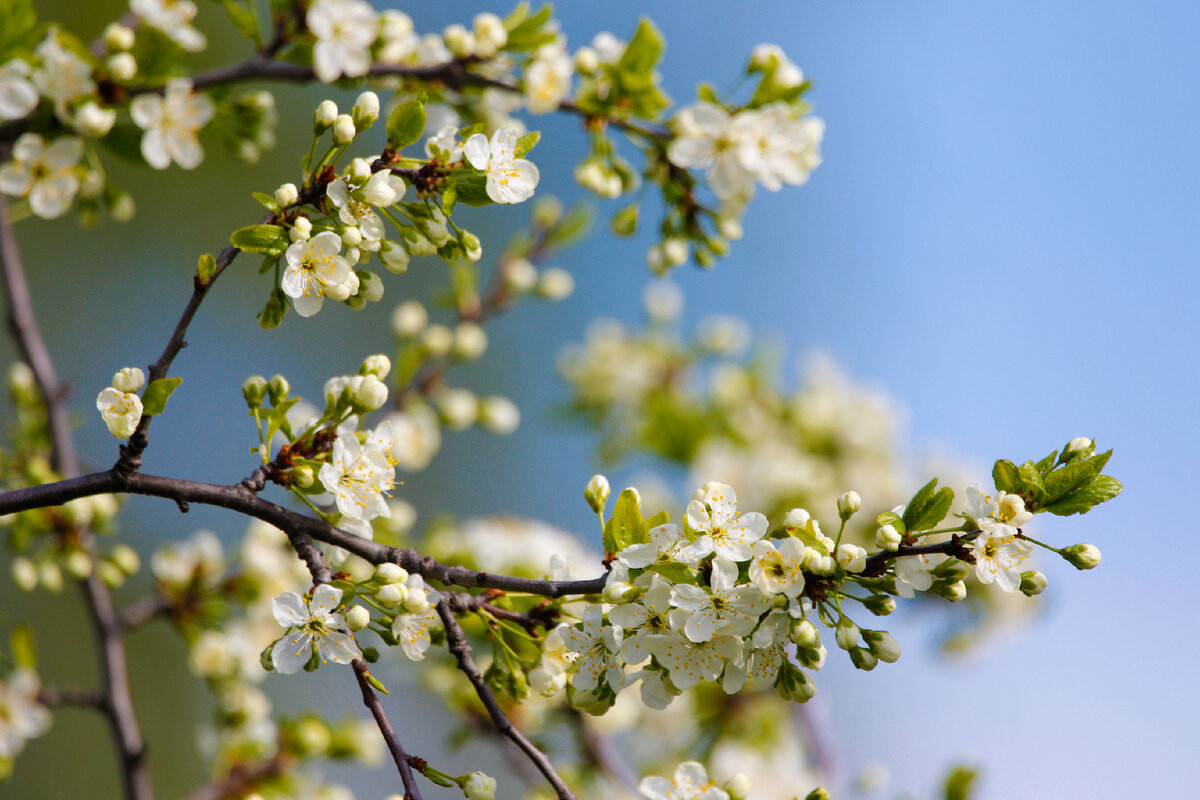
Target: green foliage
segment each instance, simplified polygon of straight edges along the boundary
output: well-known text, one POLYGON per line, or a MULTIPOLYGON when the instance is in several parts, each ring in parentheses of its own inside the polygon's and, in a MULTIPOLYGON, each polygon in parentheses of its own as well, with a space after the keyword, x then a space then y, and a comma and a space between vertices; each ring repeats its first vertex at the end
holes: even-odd
POLYGON ((214 257, 210 254, 206 253, 201 256, 198 261, 197 272, 197 279, 201 285, 207 285, 215 271, 216 265, 214 257))
POLYGON ((238 2, 238 0, 219 0, 225 9, 230 20, 234 27, 245 36, 253 40, 257 45, 261 46, 261 32, 259 22, 252 2, 238 2))
POLYGON ((944 782, 944 800, 969 800, 976 792, 979 775, 978 770, 960 765, 951 769, 944 782))
POLYGON ((1037 462, 1027 461, 1019 466, 1008 460, 996 461, 993 470, 993 479, 998 490, 1021 495, 1030 511, 1037 512, 1044 511, 1061 516, 1086 513, 1093 507, 1116 497, 1122 490, 1121 483, 1116 479, 1101 473, 1113 452, 1076 454, 1064 450, 1063 454, 1053 453, 1037 462))
POLYGON ((182 382, 182 378, 178 376, 156 380, 150 383, 142 395, 143 413, 147 415, 157 415, 163 413, 169 398, 182 382))
POLYGON ((936 527, 949 512, 954 498, 954 492, 948 487, 936 488, 938 481, 936 477, 920 489, 906 505, 902 518, 906 531, 911 532, 930 530, 936 527))
POLYGON ((386 128, 388 142, 391 149, 398 152, 420 140, 426 124, 426 113, 424 99, 415 99, 403 103, 395 108, 388 117, 386 128))
POLYGON ((530 15, 530 3, 522 2, 503 20, 508 34, 504 49, 510 51, 532 51, 555 40, 555 32, 546 29, 546 23, 550 20, 553 10, 551 6, 545 4, 534 14, 530 15))
POLYGON ((245 252, 264 254, 277 257, 283 254, 290 243, 289 237, 283 227, 276 225, 252 225, 237 230, 231 236, 230 241, 233 246, 245 252))
POLYGON ((34 10, 32 0, 0 0, 0 63, 7 61, 10 53, 17 49, 32 45, 32 35, 36 26, 36 14, 34 10))
POLYGON ((640 509, 640 498, 634 489, 626 489, 618 496, 612 515, 605 525, 603 540, 603 545, 606 553, 616 553, 631 545, 647 541, 647 526, 640 509))
POLYGON ((540 131, 531 131, 518 138, 515 147, 515 157, 521 158, 529 154, 536 146, 539 142, 541 137, 540 131))

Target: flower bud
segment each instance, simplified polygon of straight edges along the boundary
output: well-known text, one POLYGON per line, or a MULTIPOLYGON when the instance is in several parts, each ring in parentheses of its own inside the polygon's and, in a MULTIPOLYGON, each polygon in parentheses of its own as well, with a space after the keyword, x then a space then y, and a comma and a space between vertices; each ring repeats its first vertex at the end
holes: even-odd
POLYGON ((44 588, 53 593, 57 593, 61 591, 63 587, 63 577, 58 565, 51 561, 46 561, 40 565, 38 578, 40 583, 44 588))
POLYGON ((876 534, 876 545, 883 550, 893 552, 897 551, 901 544, 903 537, 892 524, 887 524, 878 528, 876 534))
POLYGON ((391 322, 392 334, 401 339, 413 339, 424 331, 428 323, 428 315, 424 307, 417 300, 409 300, 398 305, 393 312, 391 322))
POLYGON ((814 648, 797 648, 796 657, 800 664, 805 667, 814 670, 819 670, 824 666, 827 656, 827 650, 822 644, 814 648))
POLYGON ((145 376, 142 370, 136 367, 127 367, 122 369, 114 375, 111 383, 112 387, 123 393, 135 393, 140 390, 145 383, 145 376))
POLYGON ((792 625, 790 635, 791 641, 801 648, 810 649, 815 647, 820 643, 819 633, 815 626, 809 620, 800 620, 792 625))
POLYGON ((281 209, 292 205, 298 202, 299 195, 297 186, 293 183, 288 182, 281 185, 277 188, 274 194, 274 198, 276 203, 281 209))
POLYGON ((293 485, 301 489, 306 489, 312 486, 315 481, 315 475, 311 466, 301 464, 293 468, 291 472, 292 481, 293 485))
POLYGON ((507 435, 513 433, 520 424, 520 411, 516 404, 508 398, 497 395, 482 398, 479 407, 479 424, 489 432, 500 435, 507 435))
POLYGON ((382 299, 384 292, 384 284, 378 275, 373 272, 364 270, 359 272, 360 285, 357 296, 361 298, 366 302, 377 302, 382 299))
POLYGON ((870 650, 878 659, 887 663, 893 663, 899 659, 901 650, 897 641, 888 631, 863 631, 864 640, 870 650))
POLYGON ((316 109, 314 113, 314 134, 320 135, 333 126, 339 116, 339 112, 336 104, 331 100, 328 99, 321 102, 316 109))
POLYGON ((305 755, 320 755, 325 753, 331 744, 332 738, 328 725, 323 721, 314 717, 304 717, 296 725, 294 731, 294 742, 305 755))
POLYGON ((88 102, 77 111, 75 119, 75 129, 83 136, 98 138, 107 135, 112 129, 116 119, 116 110, 103 108, 94 102, 88 102))
POLYGON ((289 237, 293 242, 302 241, 307 241, 311 236, 313 227, 311 221, 306 217, 300 216, 295 219, 289 232, 289 237))
POLYGON ((931 585, 931 590, 935 593, 949 601, 956 602, 963 600, 967 594, 966 584, 963 580, 951 581, 941 580, 943 581, 936 581, 931 585))
POLYGON ((361 631, 368 627, 370 623, 370 613, 368 609, 360 605, 353 605, 344 613, 348 628, 352 631, 361 631))
POLYGON ((553 672, 540 666, 528 672, 528 679, 531 689, 544 697, 552 697, 565 687, 566 673, 557 671, 553 672))
POLYGON ((245 380, 242 387, 242 393, 248 408, 253 409, 260 408, 267 391, 267 382, 265 378, 259 375, 254 375, 245 380))
POLYGON ((365 91, 358 96, 351 113, 352 118, 359 133, 369 128, 378 120, 380 113, 380 101, 378 95, 372 91, 365 91))
POLYGON ((464 389, 446 389, 437 395, 435 402, 443 422, 452 429, 463 429, 472 425, 476 421, 478 414, 478 400, 471 391, 464 389))
POLYGON ((1090 570, 1101 564, 1101 553, 1094 545, 1082 543, 1064 549, 1061 554, 1067 561, 1080 570, 1090 570))
POLYGON ((829 791, 823 787, 817 787, 810 792, 803 800, 830 800, 831 796, 829 791))
POLYGON ((93 566, 91 558, 87 553, 80 550, 73 550, 66 556, 65 563, 66 569, 72 576, 80 580, 85 579, 91 574, 93 566))
POLYGON ((1093 440, 1086 437, 1076 437, 1070 441, 1065 449, 1066 453, 1085 452, 1093 448, 1093 440))
POLYGON ((421 345, 430 358, 440 358, 447 355, 451 350, 454 338, 450 329, 443 325, 435 323, 426 327, 421 338, 421 345))
POLYGON ((388 583, 380 588, 376 593, 376 598, 378 602, 388 608, 396 608, 404 603, 408 594, 408 590, 405 584, 401 583, 388 583))
POLYGON ((894 612, 896 608, 896 602, 894 598, 885 594, 878 594, 871 596, 864 601, 864 607, 871 613, 877 616, 887 616, 894 612))
POLYGON ((118 588, 125 582, 126 576, 119 568, 107 561, 101 561, 96 566, 96 573, 103 583, 110 588, 114 589, 118 588))
POLYGON ((268 383, 267 392, 272 405, 277 406, 281 402, 287 398, 290 392, 290 385, 286 378, 279 374, 275 374, 268 383))
POLYGON ((506 44, 508 33, 501 18, 489 11, 475 15, 473 22, 473 31, 475 39, 475 54, 483 58, 490 58, 506 44))
POLYGON ((721 235, 727 239, 733 241, 737 241, 744 237, 744 230, 740 218, 724 216, 717 219, 717 228, 721 235))
POLYGON ((839 516, 842 520, 849 520, 861 507, 861 498, 857 492, 853 491, 847 491, 838 498, 837 505, 839 516))
POLYGON ((864 671, 871 671, 877 666, 879 659, 873 652, 867 649, 859 647, 852 647, 848 652, 851 660, 855 667, 864 671))
POLYGON ((348 144, 353 141, 357 133, 355 125, 351 116, 346 114, 339 114, 334 121, 333 126, 333 140, 335 144, 340 146, 348 144))
POLYGON ((12 577, 17 587, 23 591, 32 591, 38 585, 38 569, 30 559, 23 557, 15 557, 11 564, 12 577))
POLYGON ((929 571, 935 578, 953 581, 964 580, 970 572, 970 567, 964 562, 955 558, 948 558, 929 571))
POLYGON ((135 34, 134 30, 117 22, 112 22, 104 29, 104 43, 107 50, 113 53, 132 49, 135 43, 135 34))
POLYGON ((446 47, 452 55, 458 58, 462 58, 472 55, 475 49, 475 36, 462 25, 455 23, 446 27, 442 33, 442 37, 446 47))
POLYGON ((118 81, 130 81, 136 76, 138 67, 135 59, 133 55, 127 52, 121 52, 111 56, 106 60, 106 65, 112 78, 118 81))
POLYGON ((407 587, 407 592, 403 602, 404 609, 409 613, 421 613, 425 611, 429 608, 429 603, 426 591, 418 586, 413 586, 414 582, 411 579, 407 587))
POLYGON ((860 640, 860 631, 858 627, 847 618, 843 617, 841 621, 837 625, 835 637, 837 645, 842 649, 848 651, 857 646, 860 640))
POLYGON ((481 357, 486 350, 488 342, 486 333, 479 324, 471 321, 464 321, 455 326, 453 333, 453 345, 450 354, 456 359, 462 361, 474 361, 481 357))
POLYGON ((347 173, 348 177, 353 183, 360 184, 368 182, 372 175, 372 171, 370 163, 364 158, 358 157, 351 160, 347 173))
POLYGON ((589 481, 585 488, 585 498, 588 504, 595 513, 602 514, 611 492, 610 485, 606 477, 600 474, 596 474, 589 481))
POLYGON ((729 796, 730 800, 746 800, 752 787, 749 777, 744 772, 738 772, 727 781, 724 786, 724 790, 729 796))
POLYGON ((1030 570, 1021 573, 1021 581, 1018 589, 1027 597, 1032 597, 1042 593, 1045 589, 1048 583, 1046 576, 1040 572, 1035 570, 1030 570))
POLYGON ((544 271, 539 277, 536 288, 537 294, 542 298, 553 301, 561 301, 570 296, 574 289, 574 280, 570 273, 565 270, 557 268, 552 268, 544 271))
POLYGON ((364 375, 374 375, 381 380, 386 379, 391 369, 391 362, 389 356, 382 354, 377 354, 366 357, 360 366, 359 370, 359 374, 364 375))
POLYGON ((374 574, 374 578, 382 584, 404 583, 408 580, 409 574, 404 568, 394 563, 386 562, 377 567, 374 574))
POLYGON ((840 566, 848 572, 855 573, 860 573, 866 568, 867 551, 862 547, 849 543, 844 543, 837 548, 837 561, 840 566))
POLYGON ((401 274, 407 271, 411 256, 406 248, 390 241, 382 241, 379 252, 380 259, 388 270, 394 274, 401 274))
POLYGON ((538 281, 538 272, 531 262, 523 258, 517 258, 505 261, 500 267, 505 288, 513 294, 524 294, 534 289, 538 281))
POLYGON ((625 581, 609 581, 606 585, 602 593, 605 602, 613 605, 617 605, 625 603, 635 598, 638 593, 638 589, 630 583, 625 581))
POLYGON ((576 51, 574 58, 574 62, 575 70, 581 74, 585 75, 589 75, 593 73, 599 68, 600 64, 598 53, 591 47, 585 46, 576 51))
POLYGON ((388 388, 374 373, 363 376, 354 390, 354 400, 357 407, 368 411, 380 408, 387 402, 388 394, 388 388))
POLYGON ((466 260, 470 262, 476 262, 480 260, 483 254, 481 241, 478 236, 468 231, 461 231, 459 239, 466 260))
POLYGON ((135 550, 124 544, 115 546, 110 555, 110 559, 112 563, 126 575, 133 575, 140 569, 140 558, 135 550))
POLYGON ((497 786, 496 779, 480 771, 474 771, 469 774, 461 784, 462 789, 467 800, 494 800, 497 786))

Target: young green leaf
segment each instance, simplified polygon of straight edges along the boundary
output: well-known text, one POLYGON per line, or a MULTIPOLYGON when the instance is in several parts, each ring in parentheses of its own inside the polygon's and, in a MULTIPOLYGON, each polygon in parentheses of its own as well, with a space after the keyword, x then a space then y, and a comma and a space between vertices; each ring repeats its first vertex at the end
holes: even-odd
POLYGON ((182 377, 172 377, 153 381, 147 387, 142 396, 143 414, 151 416, 161 414, 165 409, 166 404, 169 398, 182 382, 182 377))
POLYGON ((386 128, 388 140, 392 149, 396 151, 400 151, 419 140, 424 130, 426 123, 426 114, 424 103, 420 100, 411 100, 402 104, 392 111, 389 116, 386 128))
POLYGON ((290 243, 289 239, 284 228, 277 225, 254 225, 240 228, 232 234, 230 240, 233 246, 245 252, 256 253, 275 256, 282 255, 290 243))

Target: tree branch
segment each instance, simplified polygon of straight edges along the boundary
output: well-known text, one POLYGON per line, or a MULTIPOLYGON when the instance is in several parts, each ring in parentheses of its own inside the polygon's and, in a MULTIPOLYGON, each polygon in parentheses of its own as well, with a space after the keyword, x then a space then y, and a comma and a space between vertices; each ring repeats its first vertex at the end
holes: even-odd
POLYGON ((154 592, 120 610, 117 615, 118 624, 123 632, 140 626, 165 613, 171 608, 168 598, 159 592, 154 592))
POLYGON ((352 661, 352 665, 361 690, 364 703, 370 711, 386 743, 400 774, 405 790, 405 800, 423 800, 411 768, 410 757, 405 751, 383 708, 378 696, 368 680, 369 671, 364 661, 360 659, 352 661))
POLYGON ((104 711, 105 700, 101 694, 92 690, 70 687, 44 687, 39 690, 37 697, 38 702, 48 707, 77 706, 91 708, 97 710, 104 711))
POLYGON ((558 774, 546 755, 521 733, 511 722, 503 712, 473 659, 471 649, 464 632, 450 607, 449 601, 444 598, 438 602, 436 609, 445 629, 448 650, 455 658, 459 668, 471 683, 499 732, 511 740, 533 763, 552 786, 560 800, 575 800, 573 793, 558 774))

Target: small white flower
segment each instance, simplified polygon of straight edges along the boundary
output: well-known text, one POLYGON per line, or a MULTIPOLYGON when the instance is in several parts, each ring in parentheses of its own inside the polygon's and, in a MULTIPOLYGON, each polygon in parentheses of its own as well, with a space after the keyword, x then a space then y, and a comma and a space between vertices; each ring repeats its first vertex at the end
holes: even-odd
MULTIPOLYGON (((673 631, 668 634, 650 637, 646 645, 659 663, 668 670, 671 682, 680 690, 686 690, 705 680, 713 681, 721 674, 727 662, 740 657, 742 649, 740 641, 735 637, 725 634, 716 634, 706 642, 693 642, 682 633, 673 631)), ((676 609, 670 614, 672 627, 679 631, 688 614, 687 610, 676 609)))
POLYGON ((143 415, 143 405, 137 394, 122 392, 115 388, 110 387, 105 389, 98 395, 96 404, 109 431, 113 436, 123 439, 133 435, 143 415))
POLYGON ((292 629, 277 641, 272 650, 272 661, 277 671, 284 674, 296 673, 310 660, 314 644, 320 660, 346 664, 363 656, 349 630, 341 613, 333 613, 341 601, 343 591, 327 584, 321 584, 314 591, 310 602, 294 592, 284 592, 272 600, 272 612, 277 622, 283 627, 292 629))
POLYGON ((94 102, 88 102, 79 109, 76 115, 74 127, 78 133, 91 137, 103 137, 110 132, 115 122, 117 113, 113 108, 103 108, 94 102))
POLYGON ((431 605, 418 613, 406 613, 397 615, 393 624, 393 635, 399 640, 401 648, 409 659, 415 661, 423 660, 427 651, 431 645, 430 628, 440 625, 440 619, 435 609, 431 605))
POLYGON ((89 64, 59 43, 56 35, 53 31, 36 47, 36 53, 41 61, 41 66, 33 72, 33 81, 41 95, 52 100, 59 117, 63 116, 72 102, 95 91, 96 85, 92 78, 89 64))
POLYGON ((932 586, 932 576, 929 571, 947 559, 946 554, 934 554, 922 554, 897 558, 895 562, 896 588, 901 597, 910 598, 914 596, 914 591, 926 591, 932 586))
POLYGON ((649 800, 729 800, 728 793, 716 786, 714 782, 710 781, 705 767, 698 762, 688 761, 680 764, 675 771, 673 780, 657 776, 649 776, 639 783, 638 790, 641 795, 649 800))
POLYGON ((525 71, 524 80, 524 93, 528 110, 535 114, 545 114, 556 110, 563 99, 570 93, 573 70, 572 60, 566 53, 561 41, 542 46, 538 51, 534 60, 525 71))
POLYGON ((382 450, 374 447, 364 447, 353 434, 347 434, 335 440, 329 461, 322 465, 318 477, 325 489, 335 495, 338 510, 346 516, 365 521, 391 514, 383 495, 394 487, 394 471, 382 450))
POLYGON ((487 173, 486 190, 488 195, 494 202, 507 204, 523 202, 532 196, 540 177, 538 169, 531 161, 514 157, 518 135, 512 128, 501 128, 492 135, 490 141, 482 134, 473 134, 463 146, 463 153, 472 166, 487 173))
POLYGON ((1012 526, 988 520, 980 520, 982 531, 974 541, 973 552, 976 559, 976 576, 983 584, 995 583, 1005 592, 1015 592, 1019 590, 1022 566, 1032 550, 1032 544, 1017 537, 1018 530, 1012 526))
POLYGON ((761 540, 754 543, 752 549, 753 558, 749 568, 749 577, 758 587, 761 592, 768 595, 781 593, 790 598, 796 598, 804 588, 805 581, 802 567, 805 555, 806 545, 795 537, 787 537, 779 542, 777 550, 775 540, 761 540))
POLYGON ((617 560, 630 568, 643 569, 655 563, 679 562, 694 567, 698 565, 700 559, 685 552, 688 542, 676 524, 667 523, 651 529, 648 533, 650 541, 646 543, 630 545, 619 552, 617 560))
POLYGON ((0 759, 11 760, 23 749, 26 740, 43 735, 50 728, 51 716, 48 710, 36 700, 40 686, 38 678, 33 672, 26 669, 16 669, 0 682, 0 759))
POLYGON ((480 771, 475 771, 469 774, 462 787, 467 800, 494 800, 497 786, 496 779, 480 771))
POLYGON ((357 227, 365 241, 380 242, 386 233, 383 222, 372 208, 390 206, 404 196, 407 187, 401 178, 386 172, 376 172, 360 187, 354 188, 344 179, 340 178, 330 183, 327 188, 327 195, 339 212, 339 219, 345 225, 357 227))
POLYGON ((583 691, 591 691, 606 682, 618 694, 625 685, 625 674, 619 652, 623 637, 623 630, 615 626, 603 626, 601 606, 591 605, 587 608, 580 628, 570 627, 563 630, 561 634, 564 646, 569 651, 578 655, 575 664, 578 670, 572 679, 572 686, 583 691))
POLYGON ((322 306, 325 295, 345 281, 351 272, 349 265, 341 255, 341 239, 331 231, 324 231, 307 240, 292 243, 285 252, 286 267, 281 282, 282 292, 293 298, 295 309, 301 316, 308 317, 317 313, 322 306))
POLYGON ((371 5, 363 0, 317 0, 307 10, 305 18, 307 28, 317 40, 313 48, 313 66, 318 80, 329 83, 343 76, 354 77, 366 74, 370 67, 370 48, 376 37, 378 17, 371 5))
POLYGON ((11 120, 23 118, 36 108, 39 98, 37 89, 28 79, 31 69, 29 64, 21 59, 14 59, 0 66, 0 119, 11 120))
POLYGON ((763 538, 768 528, 768 521, 762 513, 754 512, 738 515, 736 494, 731 486, 715 482, 705 486, 702 495, 689 503, 686 513, 689 527, 701 535, 684 551, 691 557, 702 558, 713 552, 720 556, 737 562, 750 560, 752 553, 752 544, 763 538))
POLYGON ((161 97, 156 94, 146 94, 135 97, 130 106, 130 113, 135 123, 145 131, 141 143, 141 152, 148 164, 156 169, 166 169, 173 160, 183 169, 192 169, 200 164, 205 155, 196 134, 212 119, 215 112, 213 103, 207 95, 193 93, 191 79, 182 78, 168 81, 161 97))
POLYGON ((647 646, 652 637, 672 633, 667 617, 671 609, 670 600, 673 586, 660 576, 653 573, 650 585, 638 603, 627 603, 613 607, 609 612, 609 620, 624 630, 620 651, 621 656, 629 665, 639 665, 650 657, 651 653, 647 646))
POLYGON ((741 143, 737 137, 746 133, 733 128, 731 116, 721 107, 708 103, 697 103, 680 111, 672 123, 676 136, 668 147, 668 159, 678 167, 705 169, 710 186, 718 197, 724 199, 746 193, 752 186, 754 176, 743 164, 739 156, 741 143))
POLYGON ((0 191, 10 195, 29 198, 30 206, 35 215, 48 219, 60 216, 67 211, 81 184, 75 170, 83 153, 83 143, 78 137, 62 137, 47 146, 42 137, 34 133, 23 133, 13 145, 13 161, 0 167, 0 191))
POLYGON ((206 44, 205 36, 190 24, 197 14, 197 8, 193 0, 130 0, 131 10, 150 26, 157 29, 178 44, 185 50, 192 52, 203 50, 206 44))
POLYGON ((670 604, 689 613, 685 614, 671 613, 671 624, 677 624, 677 617, 684 620, 682 629, 686 637, 694 642, 707 642, 717 633, 726 633, 735 637, 745 637, 757 625, 759 617, 770 606, 770 600, 755 586, 745 584, 737 585, 738 567, 733 561, 718 556, 712 563, 711 592, 695 585, 681 584, 671 587, 670 604))

